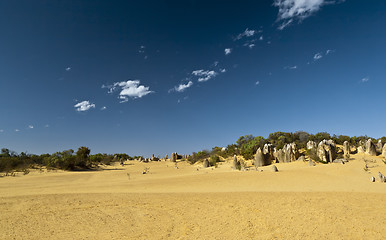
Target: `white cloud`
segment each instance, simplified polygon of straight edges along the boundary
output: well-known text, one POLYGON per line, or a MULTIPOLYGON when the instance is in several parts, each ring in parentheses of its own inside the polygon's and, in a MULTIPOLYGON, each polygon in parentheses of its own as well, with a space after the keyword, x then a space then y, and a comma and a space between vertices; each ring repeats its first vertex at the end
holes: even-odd
POLYGON ((215 61, 214 64, 214 66, 218 66, 219 62, 217 61, 215 61))
POLYGON ((330 55, 329 54, 334 52, 336 50, 332 50, 328 49, 327 51, 326 49, 326 55, 330 55))
POLYGON ((199 77, 198 80, 200 82, 202 82, 210 80, 212 78, 213 78, 218 75, 218 73, 212 70, 211 71, 207 70, 200 69, 202 70, 196 70, 192 72, 192 74, 199 77))
POLYGON ((71 69, 71 67, 69 67, 65 68, 66 71, 70 71, 71 69))
POLYGON ((235 37, 234 40, 239 40, 245 37, 251 37, 257 33, 257 31, 255 30, 250 30, 247 28, 246 30, 235 37))
POLYGON ((273 5, 279 8, 278 17, 278 21, 283 21, 279 27, 280 31, 286 27, 291 24, 294 20, 298 20, 300 22, 311 15, 320 10, 321 7, 327 4, 331 4, 343 2, 345 0, 274 0, 273 5))
POLYGON ((260 83, 260 81, 256 81, 255 84, 255 85, 259 85, 260 83))
POLYGON ((288 66, 284 67, 284 69, 288 69, 293 70, 298 68, 297 65, 293 65, 295 66, 288 66))
POLYGON ((362 78, 361 81, 362 83, 367 82, 371 79, 368 77, 364 77, 366 78, 362 78))
POLYGON ((29 125, 28 127, 29 129, 33 129, 35 127, 33 125, 29 125))
POLYGON ((92 108, 95 108, 95 104, 93 104, 88 101, 83 101, 81 102, 74 105, 74 106, 76 109, 76 111, 83 112, 83 111, 87 111, 92 108))
POLYGON ((249 44, 248 47, 251 49, 256 45, 252 43, 253 44, 249 44))
POLYGON ((232 49, 231 48, 228 48, 224 49, 224 51, 225 55, 229 55, 232 51, 232 49))
POLYGON ((109 88, 108 93, 113 93, 115 90, 120 89, 119 97, 117 97, 123 101, 120 102, 127 102, 129 98, 140 98, 154 92, 149 90, 149 87, 143 86, 145 85, 140 85, 140 81, 138 80, 127 80, 129 81, 116 82, 112 85, 102 85, 102 88, 109 88))
POLYGON ((20 130, 19 129, 15 129, 15 132, 19 132, 20 130))
POLYGON ((263 36, 260 36, 259 40, 262 41, 264 39, 263 36))
POLYGON ((313 58, 315 61, 320 59, 324 56, 320 53, 316 53, 313 58))
POLYGON ((194 82, 190 81, 189 82, 185 84, 181 84, 177 86, 174 87, 174 90, 178 92, 182 92, 185 91, 185 90, 193 85, 193 83, 194 82))
POLYGON ((226 71, 226 69, 224 68, 222 69, 220 69, 221 74, 222 73, 225 73, 226 71))
POLYGON ((108 107, 104 106, 99 110, 106 110, 107 108, 108 107))

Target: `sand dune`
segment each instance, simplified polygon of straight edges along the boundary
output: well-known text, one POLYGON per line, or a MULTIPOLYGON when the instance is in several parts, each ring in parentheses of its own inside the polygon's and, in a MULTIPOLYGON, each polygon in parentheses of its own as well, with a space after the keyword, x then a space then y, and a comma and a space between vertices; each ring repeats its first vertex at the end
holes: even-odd
POLYGON ((169 162, 157 162, 149 163, 129 162, 124 166, 111 166, 102 171, 67 172, 59 171, 44 172, 34 171, 25 176, 7 177, 0 178, 0 239, 29 239, 382 239, 386 234, 386 184, 370 182, 370 176, 377 176, 378 170, 386 174, 386 166, 380 158, 356 154, 353 160, 346 164, 322 164, 312 167, 303 162, 276 164, 280 172, 270 172, 271 166, 261 168, 263 172, 250 171, 242 172, 232 170, 228 162, 221 163, 217 168, 202 169, 200 165, 190 165, 184 162, 178 163, 178 170, 169 162), (369 171, 364 171, 364 158, 368 160, 369 171), (144 175, 141 171, 146 167, 150 167, 149 173, 144 175))

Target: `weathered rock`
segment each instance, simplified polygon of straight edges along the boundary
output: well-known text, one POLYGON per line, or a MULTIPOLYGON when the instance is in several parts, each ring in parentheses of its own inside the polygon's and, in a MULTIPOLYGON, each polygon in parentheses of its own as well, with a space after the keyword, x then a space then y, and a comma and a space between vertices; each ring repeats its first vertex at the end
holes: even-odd
POLYGON ((285 144, 283 148, 283 150, 285 154, 284 162, 289 162, 296 161, 299 157, 300 156, 299 152, 295 143, 291 143, 289 144, 285 144))
POLYGON ((282 149, 278 150, 275 154, 276 162, 280 163, 284 163, 286 159, 286 155, 284 151, 282 150, 284 149, 282 149))
POLYGON ((254 163, 255 167, 259 167, 269 165, 268 161, 266 160, 265 156, 261 150, 261 148, 259 148, 256 152, 255 156, 255 160, 254 163))
POLYGON ((343 163, 349 162, 347 160, 342 158, 343 159, 336 159, 332 162, 335 163, 340 163, 345 164, 343 163))
POLYGON ((232 166, 233 169, 236 170, 240 169, 241 167, 240 163, 237 159, 237 157, 238 156, 234 155, 232 166))
POLYGON ((362 146, 358 146, 357 151, 357 153, 364 153, 365 151, 364 147, 362 146))
POLYGON ((324 140, 320 142, 317 149, 317 154, 321 161, 328 162, 333 162, 333 161, 336 157, 336 147, 335 143, 331 140, 324 140))
POLYGON ((343 143, 343 147, 344 157, 347 159, 351 158, 350 157, 350 145, 348 141, 346 141, 343 143))
POLYGON ((371 177, 371 182, 375 182, 375 177, 371 177))
POLYGON ((167 160, 168 159, 168 155, 166 154, 164 159, 167 160))
POLYGON ((274 148, 272 144, 265 144, 263 148, 263 153, 265 156, 265 158, 267 162, 271 162, 275 159, 274 154, 274 148))
POLYGON ((313 160, 309 159, 309 166, 315 166, 315 162, 314 164, 313 160))
POLYGON ((382 145, 382 140, 378 140, 378 143, 376 145, 376 149, 377 151, 382 152, 383 144, 382 145))
POLYGON ((307 149, 316 149, 317 147, 317 146, 316 142, 312 141, 308 141, 307 144, 307 149))
POLYGON ((376 149, 375 145, 372 141, 371 139, 368 139, 366 143, 366 151, 365 153, 372 156, 376 156, 376 149))
POLYGON ((386 144, 385 144, 382 149, 382 155, 385 159, 386 157, 386 144))
POLYGON ((380 180, 380 182, 386 182, 386 177, 380 172, 378 172, 378 176, 380 180))
POLYGON ((208 168, 210 165, 208 159, 205 159, 203 163, 203 168, 208 168))
POLYGON ((177 160, 177 156, 179 155, 175 152, 171 154, 170 159, 171 162, 176 162, 177 160))
POLYGON ((272 167, 272 171, 274 172, 278 172, 278 170, 276 166, 274 164, 272 167))

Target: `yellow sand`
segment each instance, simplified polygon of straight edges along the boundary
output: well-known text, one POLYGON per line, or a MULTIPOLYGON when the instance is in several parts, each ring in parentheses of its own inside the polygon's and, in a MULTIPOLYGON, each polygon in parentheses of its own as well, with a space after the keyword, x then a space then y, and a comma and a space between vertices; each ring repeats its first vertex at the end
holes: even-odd
POLYGON ((109 167, 102 171, 67 172, 59 171, 42 172, 34 171, 27 175, 20 173, 15 177, 0 177, 0 239, 383 239, 386 235, 386 183, 380 183, 377 176, 378 170, 386 174, 386 167, 381 158, 357 154, 348 164, 319 164, 313 168, 304 162, 275 164, 280 172, 271 172, 271 166, 261 168, 263 172, 250 171, 242 172, 232 170, 228 161, 215 168, 202 169, 200 165, 190 165, 184 162, 178 163, 178 170, 169 162, 140 163, 133 161, 122 167, 118 165, 109 167), (364 170, 364 159, 368 160, 369 171, 364 170), (141 174, 145 167, 151 167, 148 174, 141 174), (370 182, 371 175, 377 178, 375 183, 370 182))

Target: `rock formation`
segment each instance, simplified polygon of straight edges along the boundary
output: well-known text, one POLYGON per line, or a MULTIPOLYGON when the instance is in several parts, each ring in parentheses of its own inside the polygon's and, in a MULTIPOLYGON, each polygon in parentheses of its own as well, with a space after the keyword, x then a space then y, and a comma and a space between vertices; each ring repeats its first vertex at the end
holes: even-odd
POLYGON ((336 146, 333 140, 325 140, 325 139, 319 143, 317 150, 317 154, 321 161, 328 162, 332 162, 335 160, 336 156, 336 146))
POLYGON ((263 148, 263 153, 267 162, 271 162, 275 159, 274 154, 274 148, 272 144, 265 144, 263 148))
POLYGON ((208 168, 210 165, 208 159, 205 159, 203 163, 203 168, 208 168))
POLYGON ((171 154, 170 159, 171 162, 176 162, 177 160, 177 153, 175 152, 171 154))
POLYGON ((365 153, 372 156, 376 156, 376 149, 375 145, 372 141, 371 139, 368 139, 366 143, 365 153))
POLYGON ((376 150, 380 152, 382 152, 383 144, 382 145, 382 140, 379 140, 376 146, 376 150))
POLYGON ((255 167, 259 167, 268 165, 271 163, 269 162, 268 162, 266 158, 261 149, 260 147, 256 152, 255 156, 255 160, 254 163, 255 167))
POLYGON ((240 161, 237 160, 237 156, 235 154, 234 156, 232 166, 233 169, 236 170, 240 169, 241 168, 241 164, 240 161))
POLYGON ((365 151, 363 146, 359 146, 357 149, 357 153, 364 153, 365 151))
POLYGON ((278 172, 278 170, 276 166, 274 164, 272 167, 272 171, 274 172, 278 172))
POLYGON ((286 155, 284 151, 282 150, 284 149, 282 149, 278 150, 275 154, 276 162, 279 163, 284 163, 286 158, 286 155))
POLYGON ((345 141, 343 144, 343 146, 344 158, 349 159, 350 157, 350 145, 348 141, 345 141))
POLYGON ((308 150, 312 149, 316 149, 317 147, 317 146, 316 142, 312 141, 308 141, 307 144, 307 149, 310 149, 308 150))
POLYGON ((382 156, 386 158, 386 144, 385 144, 382 149, 382 156))
POLYGON ((378 177, 379 175, 380 182, 386 182, 386 177, 380 172, 378 172, 378 177))

